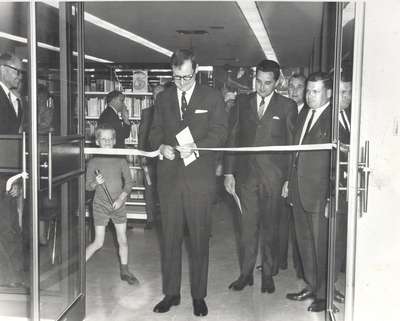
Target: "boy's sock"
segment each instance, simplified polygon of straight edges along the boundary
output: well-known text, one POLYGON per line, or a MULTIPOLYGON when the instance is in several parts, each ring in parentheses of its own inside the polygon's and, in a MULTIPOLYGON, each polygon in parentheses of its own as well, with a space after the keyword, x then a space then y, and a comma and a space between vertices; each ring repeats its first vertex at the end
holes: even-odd
POLYGON ((138 280, 129 270, 128 264, 121 264, 120 267, 120 274, 121 280, 126 281, 131 285, 140 283, 139 282, 138 280))

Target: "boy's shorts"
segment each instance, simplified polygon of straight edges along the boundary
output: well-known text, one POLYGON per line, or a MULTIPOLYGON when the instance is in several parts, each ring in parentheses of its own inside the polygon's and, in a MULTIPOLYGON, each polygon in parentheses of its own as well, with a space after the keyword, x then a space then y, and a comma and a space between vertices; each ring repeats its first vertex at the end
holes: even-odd
POLYGON ((111 218, 114 224, 122 224, 127 222, 127 218, 126 209, 125 205, 124 205, 120 208, 116 210, 112 209, 109 205, 105 206, 101 204, 97 204, 97 202, 93 202, 93 215, 94 225, 97 226, 106 226, 111 218))

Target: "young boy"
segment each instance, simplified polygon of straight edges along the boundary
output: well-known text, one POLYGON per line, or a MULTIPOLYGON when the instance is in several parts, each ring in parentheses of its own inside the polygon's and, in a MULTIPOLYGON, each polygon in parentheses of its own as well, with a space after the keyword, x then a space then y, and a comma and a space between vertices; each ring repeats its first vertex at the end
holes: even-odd
MULTIPOLYGON (((128 248, 126 232, 126 225, 127 219, 125 205, 126 199, 131 190, 133 183, 127 161, 123 158, 119 157, 105 155, 90 159, 87 165, 86 182, 86 189, 90 191, 96 190, 93 202, 93 216, 95 227, 95 240, 86 248, 86 262, 98 250, 103 246, 105 234, 105 228, 111 218, 115 227, 119 248, 120 266, 120 272, 121 280, 126 281, 131 285, 139 283, 137 279, 129 270, 128 265, 128 248)), ((106 125, 99 125, 95 132, 96 144, 103 148, 113 148, 116 142, 116 134, 114 129, 106 125)))

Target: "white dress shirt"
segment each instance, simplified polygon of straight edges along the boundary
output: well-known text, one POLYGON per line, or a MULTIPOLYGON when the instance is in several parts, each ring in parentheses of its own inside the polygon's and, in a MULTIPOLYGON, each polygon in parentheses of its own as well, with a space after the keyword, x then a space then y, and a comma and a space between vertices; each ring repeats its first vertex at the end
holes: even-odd
MULTIPOLYGON (((320 107, 315 109, 314 108, 315 112, 312 123, 309 129, 309 131, 311 130, 314 125, 317 121, 320 116, 324 111, 330 104, 330 102, 327 102, 327 103, 320 107)), ((303 126, 300 142, 299 143, 301 144, 305 135, 305 131, 312 114, 312 110, 314 110, 310 108, 307 115, 306 120, 303 126)))
MULTIPOLYGON (((265 97, 264 98, 264 108, 262 117, 264 115, 267 109, 271 99, 274 93, 273 91, 271 94, 265 97)), ((263 98, 258 93, 257 96, 257 112, 263 98)))

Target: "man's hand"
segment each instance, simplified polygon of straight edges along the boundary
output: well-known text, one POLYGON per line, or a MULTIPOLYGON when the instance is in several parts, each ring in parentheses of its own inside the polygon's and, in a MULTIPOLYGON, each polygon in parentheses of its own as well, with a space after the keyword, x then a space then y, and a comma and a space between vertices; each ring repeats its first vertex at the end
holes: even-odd
POLYGON ((161 155, 166 158, 170 160, 174 160, 175 158, 175 151, 173 147, 169 145, 166 145, 162 144, 159 149, 161 155))
POLYGON ((118 198, 114 201, 113 206, 112 204, 113 209, 117 210, 118 209, 124 204, 124 199, 121 199, 120 197, 118 198))
POLYGON ((96 183, 99 185, 103 184, 105 182, 104 178, 102 174, 100 174, 96 176, 96 183))
POLYGON ((20 191, 19 185, 15 183, 13 184, 12 184, 11 188, 8 192, 8 194, 12 197, 17 197, 19 195, 20 191))
POLYGON ((235 179, 233 175, 234 174, 227 174, 226 176, 225 174, 224 184, 226 191, 230 194, 234 194, 235 192, 235 179))
POLYGON ((193 153, 195 148, 197 148, 196 144, 194 143, 184 144, 186 145, 177 146, 176 148, 180 153, 182 159, 184 159, 188 157, 193 153))
POLYGON ((281 195, 283 198, 287 198, 288 196, 288 181, 285 181, 282 187, 282 190, 281 195))

